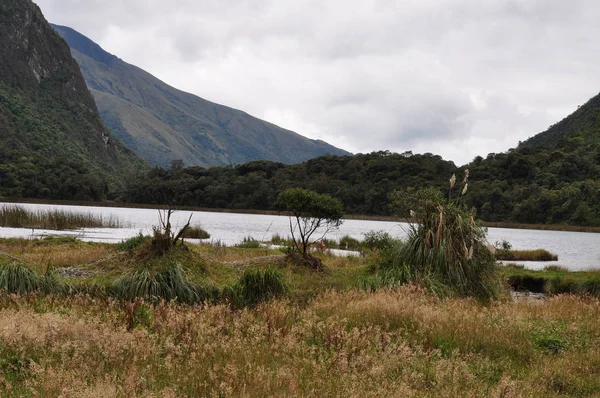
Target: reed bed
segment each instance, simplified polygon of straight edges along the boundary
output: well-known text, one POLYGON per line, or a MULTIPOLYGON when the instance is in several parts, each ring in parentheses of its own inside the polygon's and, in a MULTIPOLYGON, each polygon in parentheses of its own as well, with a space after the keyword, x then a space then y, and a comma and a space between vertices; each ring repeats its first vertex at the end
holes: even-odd
POLYGON ((495 254, 497 260, 506 261, 558 261, 558 256, 544 249, 526 250, 514 250, 496 249, 495 254))
POLYGON ((593 299, 559 296, 534 305, 526 302, 500 302, 487 307, 469 299, 438 299, 415 285, 393 290, 334 292, 324 293, 303 308, 278 299, 239 311, 225 305, 189 306, 163 302, 153 305, 140 300, 130 303, 80 296, 0 295, 0 396, 166 397, 229 396, 259 397, 268 396, 295 397, 323 396, 340 397, 480 397, 569 397, 598 396, 600 392, 600 303, 593 299))
POLYGON ((123 223, 116 217, 112 215, 106 217, 100 214, 82 213, 59 209, 43 210, 30 210, 22 206, 14 205, 3 205, 0 209, 0 227, 23 228, 49 229, 54 230, 63 230, 85 228, 119 228, 124 227, 123 223))

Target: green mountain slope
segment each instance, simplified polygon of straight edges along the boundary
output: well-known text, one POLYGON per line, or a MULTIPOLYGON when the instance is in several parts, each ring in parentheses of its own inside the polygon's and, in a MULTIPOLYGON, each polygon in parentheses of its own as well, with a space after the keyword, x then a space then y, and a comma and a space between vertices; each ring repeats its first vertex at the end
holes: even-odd
POLYGON ((583 225, 600 225, 600 96, 596 96, 580 107, 573 113, 544 132, 536 135, 507 153, 489 154, 486 159, 479 157, 469 165, 473 182, 469 195, 469 203, 479 209, 480 216, 489 221, 513 221, 525 223, 559 223, 583 225))
POLYGON ((186 165, 204 166, 238 164, 253 160, 263 159, 291 164, 326 154, 345 155, 350 154, 319 140, 312 140, 237 110, 210 102, 191 94, 175 89, 139 68, 129 64, 106 52, 91 40, 68 27, 53 25, 56 30, 70 45, 73 56, 78 62, 88 85, 92 91, 103 119, 115 134, 140 156, 153 165, 168 167, 174 159, 182 159, 186 165))
POLYGON ((38 7, 29 0, 3 0, 0 4, 0 100, 0 195, 37 197, 60 199, 101 199, 122 187, 122 177, 132 170, 147 167, 140 159, 113 136, 100 119, 94 100, 87 88, 78 66, 71 56, 68 46, 46 21, 38 7))

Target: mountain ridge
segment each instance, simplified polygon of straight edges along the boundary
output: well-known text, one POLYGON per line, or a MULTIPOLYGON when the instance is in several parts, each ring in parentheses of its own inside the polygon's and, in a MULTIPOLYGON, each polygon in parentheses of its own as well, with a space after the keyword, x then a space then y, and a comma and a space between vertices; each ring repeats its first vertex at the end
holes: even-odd
POLYGON ((346 155, 351 154, 320 140, 313 140, 250 115, 246 112, 212 102, 169 85, 140 68, 130 64, 107 52, 87 37, 68 27, 53 25, 54 29, 70 44, 73 57, 78 61, 89 88, 91 89, 103 119, 115 134, 139 155, 154 165, 168 167, 173 160, 180 159, 190 166, 205 166, 239 164, 254 160, 268 160, 291 164, 327 154, 346 155), (138 108, 133 114, 127 113, 132 107, 121 108, 117 106, 123 99, 138 108), (153 116, 150 121, 139 117, 139 108, 153 116))
POLYGON ((123 187, 122 178, 131 170, 144 168, 144 162, 115 138, 102 122, 94 100, 87 87, 78 65, 71 55, 68 45, 50 26, 37 6, 30 0, 3 0, 0 4, 0 52, 0 178, 0 195, 15 196, 44 197, 54 199, 101 199, 123 187))

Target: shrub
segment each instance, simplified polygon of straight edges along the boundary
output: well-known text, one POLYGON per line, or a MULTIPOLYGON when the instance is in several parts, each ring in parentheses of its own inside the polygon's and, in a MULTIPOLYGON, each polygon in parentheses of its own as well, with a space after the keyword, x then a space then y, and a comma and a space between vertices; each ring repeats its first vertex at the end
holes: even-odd
POLYGON ((246 270, 238 282, 238 290, 244 304, 252 306, 269 299, 281 296, 287 291, 287 287, 285 283, 283 274, 275 269, 269 268, 265 269, 254 269, 246 270))
MULTIPOLYGON (((500 281, 497 275, 494 256, 487 247, 486 230, 482 224, 475 219, 474 211, 468 212, 460 205, 460 199, 467 190, 467 171, 458 198, 446 202, 440 192, 429 188, 408 194, 396 191, 392 197, 399 202, 398 208, 407 207, 413 200, 418 212, 411 211, 411 216, 418 222, 410 224, 407 241, 396 249, 387 252, 382 262, 382 267, 395 269, 401 281, 419 283, 439 293, 463 296, 472 296, 485 301, 498 297, 500 293, 500 281)), ((453 175, 450 181, 450 199, 456 179, 453 175)))
POLYGON ((379 230, 381 231, 371 231, 364 234, 365 237, 363 241, 364 246, 371 250, 382 250, 389 249, 394 243, 395 239, 387 232, 379 230))
POLYGON ((194 227, 191 227, 185 230, 184 229, 183 235, 182 233, 183 238, 194 239, 207 239, 211 237, 211 235, 205 230, 198 226, 194 227))
POLYGON ((152 239, 152 237, 145 235, 144 236, 141 231, 137 235, 132 237, 117 244, 116 245, 117 250, 122 251, 131 251, 138 247, 150 242, 152 239))
POLYGON ((361 242, 358 240, 347 235, 346 235, 339 239, 340 240, 338 245, 339 249, 346 250, 359 250, 361 247, 361 242))
POLYGON ((243 241, 235 245, 235 247, 242 248, 247 248, 252 249, 259 248, 260 246, 260 242, 249 236, 243 238, 243 241))

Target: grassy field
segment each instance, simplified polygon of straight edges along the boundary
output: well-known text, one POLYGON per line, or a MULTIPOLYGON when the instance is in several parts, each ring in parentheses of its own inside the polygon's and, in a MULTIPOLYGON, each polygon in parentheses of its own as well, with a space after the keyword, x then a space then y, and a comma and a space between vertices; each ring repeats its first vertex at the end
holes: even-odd
POLYGON ((77 269, 85 276, 57 277, 71 288, 71 294, 0 293, 0 396, 163 397, 231 396, 448 397, 579 397, 600 395, 600 300, 590 295, 553 295, 561 291, 546 290, 551 296, 542 300, 512 300, 507 290, 512 277, 539 276, 547 280, 592 280, 600 273, 570 273, 562 269, 534 272, 515 267, 498 267, 507 289, 501 299, 485 305, 470 298, 439 298, 417 285, 409 284, 392 288, 362 289, 360 281, 371 275, 378 258, 377 251, 347 258, 318 253, 325 266, 325 272, 314 272, 279 251, 248 245, 237 247, 187 244, 162 257, 152 256, 146 238, 120 245, 97 244, 57 238, 44 240, 0 239, 0 265, 20 263, 42 277, 50 270, 77 269), (156 300, 152 297, 120 301, 109 290, 134 270, 148 269, 147 278, 175 278, 166 264, 179 264, 187 283, 212 294, 202 305, 190 305, 156 300), (278 287, 265 296, 251 296, 263 286, 278 287))

